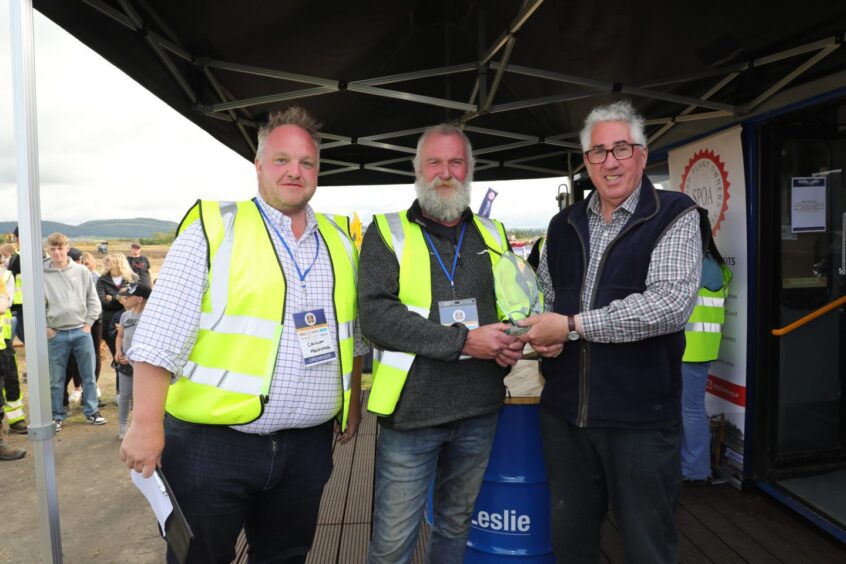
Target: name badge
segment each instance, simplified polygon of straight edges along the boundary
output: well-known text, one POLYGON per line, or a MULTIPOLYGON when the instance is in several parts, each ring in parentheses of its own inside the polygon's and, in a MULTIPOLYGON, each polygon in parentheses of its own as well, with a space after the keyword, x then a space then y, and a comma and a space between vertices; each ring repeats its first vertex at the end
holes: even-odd
POLYGON ((457 323, 461 323, 471 330, 479 327, 479 318, 475 298, 468 298, 470 299, 442 301, 438 302, 440 320, 442 325, 449 326, 457 323))
POLYGON ((326 318, 323 308, 293 314, 296 333, 301 347, 305 366, 312 366, 331 361, 336 358, 336 353, 333 339, 326 318))

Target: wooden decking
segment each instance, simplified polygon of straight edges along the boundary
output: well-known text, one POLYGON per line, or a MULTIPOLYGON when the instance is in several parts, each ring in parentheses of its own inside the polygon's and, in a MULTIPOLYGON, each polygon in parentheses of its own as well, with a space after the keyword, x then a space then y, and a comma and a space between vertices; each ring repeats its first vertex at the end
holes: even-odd
MULTIPOLYGON (((728 564, 734 563, 846 564, 846 546, 832 539, 765 495, 757 492, 740 492, 728 485, 694 486, 685 485, 677 517, 680 534, 679 558, 683 564, 711 563, 728 564)), ((334 451, 334 470, 323 496, 314 546, 307 560, 308 564, 357 564, 365 562, 370 531, 373 502, 373 477, 377 429, 376 418, 368 413, 364 417, 356 439, 345 445, 336 444, 334 451)), ((612 564, 625 563, 622 543, 613 518, 610 514, 602 530, 602 562, 612 564)), ((429 532, 424 521, 413 564, 423 564, 423 549, 429 532)), ((246 545, 243 536, 239 541, 236 563, 246 563, 246 545)))

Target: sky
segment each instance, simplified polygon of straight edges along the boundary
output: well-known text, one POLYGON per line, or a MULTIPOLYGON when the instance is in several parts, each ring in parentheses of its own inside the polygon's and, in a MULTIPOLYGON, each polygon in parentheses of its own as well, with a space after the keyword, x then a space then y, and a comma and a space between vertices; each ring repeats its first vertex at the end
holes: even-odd
MULTIPOLYGON (((257 192, 254 166, 177 113, 129 77, 36 11, 34 22, 41 218, 76 225, 89 220, 142 217, 179 221, 196 198, 233 200, 250 198, 257 192)), ((555 197, 564 178, 537 180, 474 183, 470 206, 476 211, 488 187, 500 193, 493 205, 492 216, 503 221, 507 227, 545 227, 557 209, 555 197)), ((0 221, 17 220, 17 211, 9 1, 0 0, 0 113, 0 221)), ((356 211, 366 226, 373 214, 407 209, 415 195, 412 184, 400 185, 352 187, 319 187, 311 205, 318 211, 351 215, 356 211)))

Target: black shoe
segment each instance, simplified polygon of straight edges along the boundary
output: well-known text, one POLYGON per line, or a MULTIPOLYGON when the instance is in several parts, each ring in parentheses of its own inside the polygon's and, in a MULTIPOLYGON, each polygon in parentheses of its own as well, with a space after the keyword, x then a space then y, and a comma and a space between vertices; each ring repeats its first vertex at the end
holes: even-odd
POLYGON ((28 427, 25 421, 17 421, 9 426, 10 432, 18 434, 28 434, 28 427))
POLYGON ((92 414, 86 417, 86 422, 93 425, 103 425, 108 421, 104 417, 103 418, 98 410, 92 414))

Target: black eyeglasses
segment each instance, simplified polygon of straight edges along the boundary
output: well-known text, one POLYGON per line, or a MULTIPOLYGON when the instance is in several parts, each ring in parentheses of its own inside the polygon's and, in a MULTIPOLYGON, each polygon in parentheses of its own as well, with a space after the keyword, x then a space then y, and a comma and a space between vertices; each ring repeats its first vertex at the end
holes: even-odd
POLYGON ((617 145, 616 145, 610 150, 600 147, 594 148, 589 150, 584 153, 589 163, 594 164, 601 164, 606 161, 608 153, 612 153, 616 160, 625 160, 631 158, 633 155, 634 147, 642 147, 642 144, 636 144, 622 143, 617 145))

